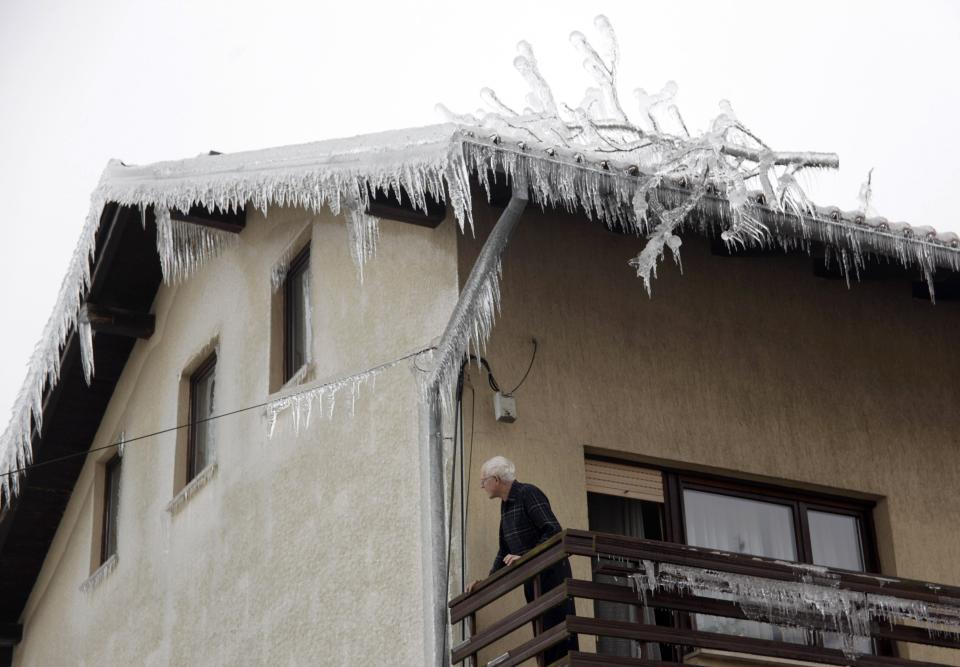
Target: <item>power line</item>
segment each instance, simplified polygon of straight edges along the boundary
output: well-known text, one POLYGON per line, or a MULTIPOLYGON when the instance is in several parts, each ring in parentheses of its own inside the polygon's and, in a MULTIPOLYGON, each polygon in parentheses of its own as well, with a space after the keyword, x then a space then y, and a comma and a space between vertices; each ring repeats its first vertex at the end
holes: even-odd
POLYGON ((117 447, 125 446, 130 443, 177 431, 181 429, 249 411, 264 408, 281 400, 315 391, 325 386, 332 386, 353 378, 359 378, 365 375, 381 370, 410 358, 414 358, 425 352, 436 349, 435 346, 430 346, 378 365, 364 371, 347 376, 321 385, 317 385, 270 400, 216 415, 159 430, 151 433, 130 438, 124 438, 117 442, 65 455, 44 461, 32 463, 26 466, 0 474, 0 478, 16 475, 40 467, 57 463, 79 457, 84 457, 91 453, 117 447))

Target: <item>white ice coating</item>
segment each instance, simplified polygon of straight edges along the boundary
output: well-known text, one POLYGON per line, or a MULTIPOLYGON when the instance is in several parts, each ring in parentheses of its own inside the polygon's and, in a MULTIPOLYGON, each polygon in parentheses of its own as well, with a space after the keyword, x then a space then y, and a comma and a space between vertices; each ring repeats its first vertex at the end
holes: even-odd
POLYGON ((403 363, 430 352, 433 348, 424 348, 360 372, 304 389, 295 390, 270 402, 265 409, 269 438, 273 437, 279 416, 286 412, 291 413, 294 431, 297 435, 303 429, 307 429, 314 414, 320 417, 332 418, 337 404, 337 398, 345 390, 348 394, 348 413, 352 418, 362 388, 369 383, 372 391, 375 386, 377 377, 387 371, 403 363))
POLYGON ((752 620, 797 627, 809 627, 809 619, 817 619, 822 627, 839 635, 844 652, 852 658, 864 644, 856 639, 871 636, 871 625, 904 623, 925 628, 931 636, 949 635, 960 639, 960 606, 932 603, 886 595, 856 592, 841 587, 839 576, 824 569, 800 571, 798 581, 787 581, 644 560, 639 568, 643 571, 629 576, 630 583, 645 603, 648 595, 662 591, 686 595, 725 599, 733 602, 752 620))
MULTIPOLYGON (((558 103, 539 69, 531 47, 522 42, 515 66, 531 87, 526 105, 517 113, 487 89, 481 94, 493 111, 475 116, 452 116, 454 123, 264 150, 198 157, 137 167, 110 161, 91 197, 91 207, 54 308, 32 357, 8 425, 0 439, 0 507, 18 492, 21 470, 32 461, 32 429, 41 426, 43 390, 59 382, 62 347, 76 327, 79 310, 89 288, 96 235, 107 202, 154 212, 158 228, 157 248, 167 284, 189 279, 191 273, 242 237, 173 220, 169 211, 187 212, 195 206, 227 212, 287 206, 346 215, 352 256, 360 268, 373 254, 377 238, 377 222, 365 213, 373 192, 395 193, 425 212, 427 197, 450 204, 461 230, 472 225, 471 178, 475 178, 490 192, 490 175, 527 184, 530 203, 582 212, 612 228, 651 237, 632 263, 649 289, 657 262, 668 247, 678 259, 680 232, 685 227, 722 235, 729 244, 756 244, 808 249, 814 240, 833 248, 845 272, 856 275, 867 257, 884 255, 921 270, 930 282, 937 266, 960 271, 960 237, 813 205, 796 182, 796 174, 806 169, 837 167, 834 154, 774 152, 739 121, 727 103, 707 131, 694 136, 672 103, 677 87, 671 82, 652 95, 638 89, 632 120, 616 87, 618 45, 607 20, 599 16, 596 23, 604 47, 596 49, 578 32, 571 37, 595 83, 576 108, 558 103)), ((497 305, 493 281, 488 298, 463 326, 477 335, 461 339, 462 355, 486 341, 497 305)), ((451 394, 457 374, 444 372, 443 395, 451 394)))
POLYGON ((178 514, 190 499, 195 495, 217 474, 218 468, 218 463, 215 460, 207 465, 182 489, 169 501, 165 508, 168 513, 172 516, 178 514))
POLYGON ((81 359, 85 381, 88 385, 91 383, 94 371, 94 355, 92 326, 89 321, 79 320, 77 328, 79 339, 81 359))
POLYGON ((500 289, 501 263, 498 259, 494 269, 484 276, 477 293, 477 298, 469 303, 460 316, 450 324, 453 334, 449 341, 454 351, 440 350, 437 356, 437 366, 434 371, 433 382, 423 382, 420 387, 421 400, 426 398, 426 393, 440 388, 440 405, 444 415, 452 414, 455 388, 457 384, 461 365, 464 359, 469 358, 471 351, 475 352, 477 357, 482 357, 500 307, 500 289))
POLYGON ((84 593, 90 593, 98 587, 116 568, 118 560, 117 554, 113 554, 89 577, 80 584, 79 590, 84 593))
POLYGON ((274 292, 278 291, 283 285, 291 262, 301 249, 301 234, 306 228, 311 226, 312 222, 308 221, 303 228, 284 249, 274 264, 271 268, 271 287, 274 292))
POLYGON ((225 249, 238 243, 237 234, 178 220, 172 219, 170 209, 154 206, 157 232, 157 245, 164 282, 168 284, 177 284, 183 282, 206 262, 216 257, 225 249))

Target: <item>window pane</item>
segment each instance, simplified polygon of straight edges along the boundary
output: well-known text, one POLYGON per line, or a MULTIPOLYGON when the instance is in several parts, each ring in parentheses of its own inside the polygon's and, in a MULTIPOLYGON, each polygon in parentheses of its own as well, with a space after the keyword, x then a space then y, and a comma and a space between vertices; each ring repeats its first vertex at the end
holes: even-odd
POLYGON ((106 477, 105 481, 106 487, 104 517, 104 541, 101 562, 105 562, 110 556, 116 553, 117 549, 118 519, 120 476, 121 467, 119 458, 114 458, 106 467, 106 477))
POLYGON ((213 459, 213 435, 214 421, 209 419, 214 413, 215 375, 215 365, 211 364, 193 379, 192 413, 191 417, 193 437, 193 457, 191 478, 205 468, 213 459))
MULTIPOLYGON (((697 546, 788 560, 797 560, 797 554, 792 507, 782 504, 701 491, 685 489, 683 498, 687 544, 697 546)), ((697 629, 739 636, 760 638, 795 643, 807 643, 809 639, 806 631, 798 628, 787 628, 763 623, 698 614, 696 618, 697 629)), ((724 599, 730 597, 717 593, 716 598, 724 599)))
POLYGON ((796 560, 797 556, 792 508, 786 505, 707 492, 685 489, 684 494, 684 508, 687 543, 691 545, 788 560, 796 560))
POLYGON ((819 565, 863 572, 864 567, 859 520, 852 516, 820 511, 810 510, 807 515, 811 542, 813 562, 819 565))
POLYGON ((310 297, 309 248, 307 248, 293 261, 287 275, 284 291, 285 306, 284 313, 285 346, 284 381, 289 380, 308 360, 309 351, 310 297))

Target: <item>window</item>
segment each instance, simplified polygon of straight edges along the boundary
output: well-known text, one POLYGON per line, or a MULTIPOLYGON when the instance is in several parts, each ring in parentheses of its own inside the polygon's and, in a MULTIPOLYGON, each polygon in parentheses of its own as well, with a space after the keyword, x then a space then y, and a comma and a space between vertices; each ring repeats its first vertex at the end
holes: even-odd
MULTIPOLYGON (((867 554, 871 553, 865 539, 869 522, 869 504, 853 500, 821 497, 803 492, 720 480, 700 480, 679 475, 678 482, 681 490, 684 541, 691 545, 766 557, 860 571, 868 570, 867 554)), ((696 625, 702 630, 797 643, 808 643, 807 632, 801 629, 713 616, 696 615, 696 625)), ((830 648, 839 648, 839 638, 822 632, 818 641, 830 648)), ((867 639, 859 649, 865 653, 872 650, 867 639)))
POLYGON ((214 460, 213 426, 214 422, 210 419, 214 415, 215 397, 215 379, 216 355, 212 354, 193 374, 190 379, 189 402, 189 422, 186 482, 190 481, 214 460))
POLYGON ((119 455, 114 455, 104 466, 104 486, 101 547, 99 565, 105 563, 109 558, 117 553, 118 523, 118 517, 121 469, 121 459, 119 455))
POLYGON ((703 481, 681 477, 684 535, 686 543, 691 545, 859 571, 873 569, 866 556, 869 552, 865 539, 870 505, 853 499, 819 498, 814 495, 783 489, 756 487, 745 484, 703 481))
POLYGON ((283 380, 284 384, 294 377, 309 360, 310 308, 310 279, 309 268, 310 248, 308 244, 293 260, 288 268, 283 288, 283 323, 284 329, 283 380))
MULTIPOLYGON (((857 571, 878 571, 871 518, 872 502, 758 483, 752 483, 661 468, 645 468, 604 458, 588 458, 585 463, 590 530, 667 540, 696 546, 857 571)), ((805 630, 757 622, 697 614, 693 620, 700 630, 805 644, 811 640, 805 630)), ((609 603, 596 604, 597 616, 669 625, 669 620, 651 616, 645 609, 609 603)), ((601 638, 597 645, 612 655, 640 656, 637 643, 601 638)), ((840 638, 823 631, 812 640, 829 648, 840 648, 840 638)), ((857 648, 863 653, 874 649, 865 638, 857 648)))

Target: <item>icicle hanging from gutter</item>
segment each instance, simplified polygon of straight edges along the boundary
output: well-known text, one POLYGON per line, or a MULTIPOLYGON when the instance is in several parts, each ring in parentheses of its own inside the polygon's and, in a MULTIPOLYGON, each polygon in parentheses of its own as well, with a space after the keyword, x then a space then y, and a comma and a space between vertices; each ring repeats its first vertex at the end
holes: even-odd
POLYGON ((196 270, 228 248, 238 244, 238 234, 215 229, 184 221, 172 219, 170 209, 155 206, 155 215, 157 230, 157 245, 164 282, 168 284, 178 284, 184 281, 196 270))
POLYGON ((379 235, 379 219, 366 213, 362 207, 358 207, 348 209, 347 216, 348 232, 351 257, 358 271, 360 282, 363 282, 363 273, 365 264, 374 256, 379 235))

